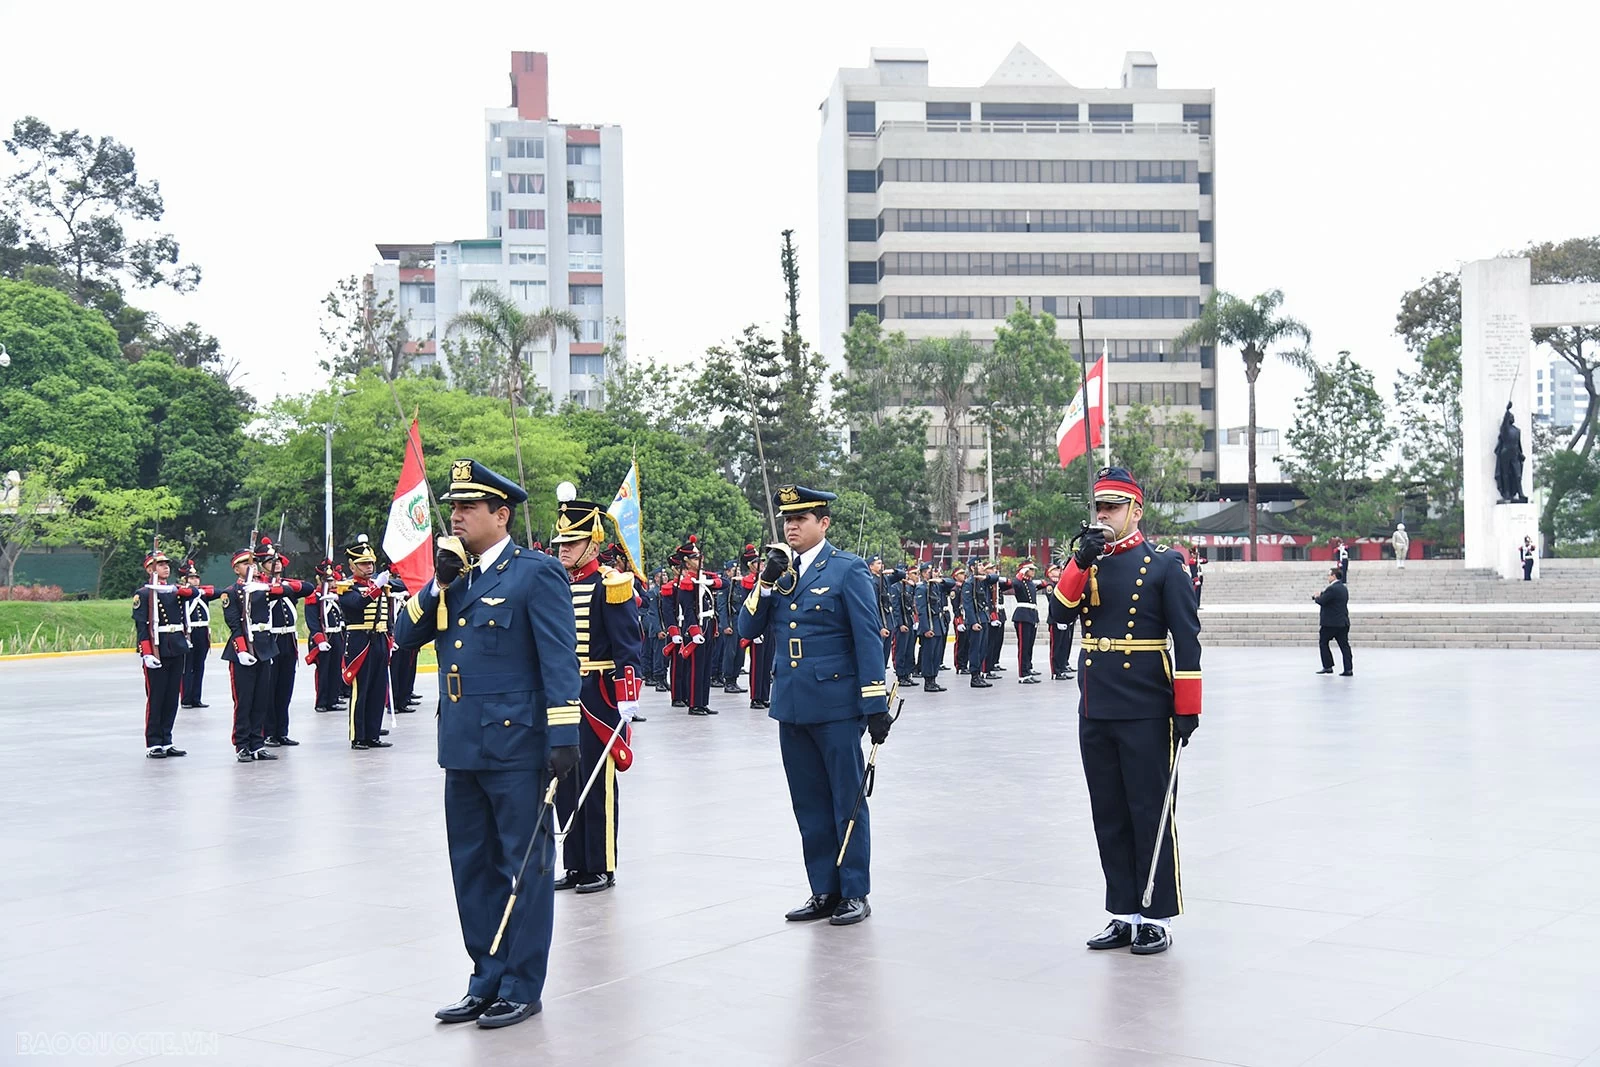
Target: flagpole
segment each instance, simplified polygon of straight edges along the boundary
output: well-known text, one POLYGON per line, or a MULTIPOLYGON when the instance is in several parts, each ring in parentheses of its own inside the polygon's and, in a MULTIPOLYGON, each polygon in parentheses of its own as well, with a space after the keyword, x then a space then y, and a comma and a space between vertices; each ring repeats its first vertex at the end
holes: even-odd
POLYGON ((1103 466, 1107 467, 1111 466, 1111 434, 1109 390, 1109 360, 1108 341, 1103 338, 1101 380, 1101 404, 1104 425, 1103 432, 1103 466))
POLYGON ((1076 302, 1076 315, 1080 347, 1082 380, 1083 420, 1085 443, 1084 457, 1086 462, 1087 492, 1088 507, 1092 515, 1094 507, 1094 470, 1092 463, 1093 450, 1090 423, 1088 392, 1088 375, 1087 352, 1084 331, 1081 300, 1076 302))

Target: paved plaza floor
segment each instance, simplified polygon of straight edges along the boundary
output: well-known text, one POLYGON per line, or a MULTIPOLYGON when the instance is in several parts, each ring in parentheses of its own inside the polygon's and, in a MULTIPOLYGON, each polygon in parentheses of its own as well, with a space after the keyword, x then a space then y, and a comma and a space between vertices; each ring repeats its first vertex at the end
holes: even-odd
POLYGON ((390 751, 350 752, 342 716, 312 713, 308 677, 297 692, 292 731, 304 744, 275 763, 235 764, 228 743, 227 677, 213 659, 205 711, 180 711, 176 736, 186 760, 143 759, 141 685, 133 655, 0 663, 0 1061, 125 1063, 165 1050, 227 1065, 415 1064, 1000 1065, 1348 1067, 1600 1064, 1600 701, 1592 652, 1359 651, 1355 678, 1320 677, 1312 648, 1206 652, 1204 721, 1184 759, 1179 819, 1186 906, 1167 955, 1144 958, 1082 947, 1103 926, 1102 886, 1076 744, 1073 693, 1067 682, 1019 687, 1010 673, 988 691, 913 692, 882 756, 872 808, 873 916, 857 928, 785 924, 782 915, 808 895, 772 722, 735 696, 714 695, 717 718, 690 718, 649 693, 634 766, 623 779, 620 884, 594 897, 559 894, 543 1015, 504 1031, 442 1026, 431 1012, 463 994, 468 973, 451 894, 431 712, 400 717, 390 751))

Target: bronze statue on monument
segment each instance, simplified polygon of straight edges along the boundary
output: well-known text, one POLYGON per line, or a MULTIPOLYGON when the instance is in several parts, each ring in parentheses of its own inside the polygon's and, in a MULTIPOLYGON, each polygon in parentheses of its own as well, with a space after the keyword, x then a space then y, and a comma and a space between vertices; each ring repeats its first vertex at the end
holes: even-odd
POLYGON ((1499 498, 1498 503, 1527 503, 1527 498, 1522 491, 1523 468, 1525 457, 1521 443, 1521 434, 1515 423, 1510 402, 1503 417, 1495 450, 1496 462, 1495 477, 1499 498))

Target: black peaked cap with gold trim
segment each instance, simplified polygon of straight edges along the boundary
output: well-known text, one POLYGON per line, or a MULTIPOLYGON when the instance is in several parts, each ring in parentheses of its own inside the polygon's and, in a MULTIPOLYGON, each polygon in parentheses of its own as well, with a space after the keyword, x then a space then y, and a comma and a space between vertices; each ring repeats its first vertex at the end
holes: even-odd
POLYGON ((518 505, 527 500, 527 493, 513 481, 493 471, 477 461, 469 459, 459 459, 451 464, 450 489, 438 498, 443 501, 461 501, 488 500, 497 507, 501 504, 518 505))
POLYGON ((551 543, 556 544, 589 540, 597 542, 604 541, 606 534, 602 517, 603 510, 597 502, 581 500, 559 502, 556 531, 551 543))
POLYGON ((774 503, 779 513, 786 514, 801 513, 825 508, 837 498, 837 494, 798 485, 781 485, 774 494, 774 503))

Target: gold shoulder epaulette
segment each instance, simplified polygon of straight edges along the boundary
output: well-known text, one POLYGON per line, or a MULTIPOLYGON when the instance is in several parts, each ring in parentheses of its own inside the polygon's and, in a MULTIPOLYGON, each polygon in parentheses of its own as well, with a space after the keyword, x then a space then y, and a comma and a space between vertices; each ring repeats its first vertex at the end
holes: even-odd
POLYGON ((606 598, 608 603, 617 604, 625 603, 634 597, 634 582, 632 573, 609 568, 603 570, 603 581, 606 591, 606 598))

